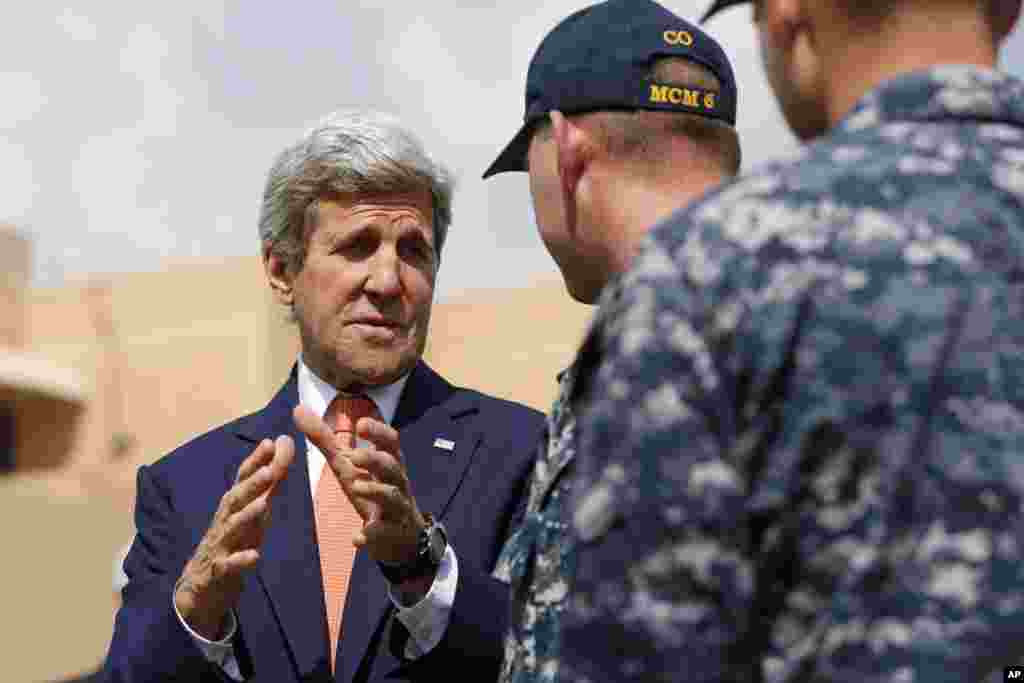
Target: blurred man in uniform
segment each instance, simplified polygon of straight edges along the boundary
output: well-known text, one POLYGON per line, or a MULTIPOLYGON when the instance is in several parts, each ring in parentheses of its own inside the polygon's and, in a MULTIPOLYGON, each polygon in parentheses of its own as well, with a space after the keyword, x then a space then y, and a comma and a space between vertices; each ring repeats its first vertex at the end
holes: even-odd
MULTIPOLYGON (((627 269, 648 228, 737 171, 741 158, 735 129, 736 87, 731 66, 720 45, 697 28, 650 0, 611 0, 584 9, 559 22, 538 47, 527 74, 525 123, 484 177, 506 171, 527 171, 539 233, 562 272, 569 294, 582 303, 594 303, 603 287, 627 269)), ((567 399, 573 392, 576 364, 560 375, 559 395, 548 419, 548 437, 539 450, 524 522, 506 545, 495 573, 512 584, 513 604, 501 681, 520 683, 558 680, 559 623, 570 588, 575 549, 560 517, 572 477, 575 423, 567 399)))
MULTIPOLYGON (((1024 519, 1021 507, 1024 488, 1024 185, 1024 83, 995 70, 998 46, 1018 17, 1020 1, 936 0, 757 0, 753 10, 767 74, 791 128, 808 144, 792 159, 769 164, 695 203, 655 229, 630 273, 605 290, 578 369, 578 483, 566 512, 578 543, 576 588, 563 625, 563 666, 579 681, 797 682, 977 681, 994 668, 1012 663, 1024 635, 1024 519)), ((738 0, 714 4, 709 14, 738 0)))

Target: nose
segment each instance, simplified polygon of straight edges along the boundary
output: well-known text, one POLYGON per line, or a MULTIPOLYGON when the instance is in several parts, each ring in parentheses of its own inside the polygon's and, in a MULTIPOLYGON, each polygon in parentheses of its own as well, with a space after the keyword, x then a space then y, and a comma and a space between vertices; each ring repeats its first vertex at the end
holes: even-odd
POLYGON ((394 249, 381 246, 371 259, 368 276, 364 288, 368 294, 386 298, 390 298, 398 296, 401 290, 400 269, 401 263, 394 249))

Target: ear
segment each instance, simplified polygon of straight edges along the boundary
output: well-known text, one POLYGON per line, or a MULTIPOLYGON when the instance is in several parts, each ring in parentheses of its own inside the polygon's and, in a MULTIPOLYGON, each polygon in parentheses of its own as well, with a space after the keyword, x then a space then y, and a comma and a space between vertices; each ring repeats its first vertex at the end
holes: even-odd
POLYGON ((276 299, 283 305, 291 306, 294 301, 292 282, 293 277, 285 260, 276 252, 271 249, 269 245, 263 245, 263 260, 265 273, 271 289, 276 299))
POLYGON ((799 31, 806 22, 803 0, 762 0, 759 6, 759 21, 763 21, 766 29, 772 38, 772 44, 778 47, 789 48, 797 38, 799 31))
POLYGON ((566 227, 570 233, 574 233, 576 228, 577 202, 577 188, 590 160, 586 136, 583 130, 567 118, 562 112, 555 110, 550 113, 555 146, 556 160, 560 181, 563 204, 565 208, 566 227))

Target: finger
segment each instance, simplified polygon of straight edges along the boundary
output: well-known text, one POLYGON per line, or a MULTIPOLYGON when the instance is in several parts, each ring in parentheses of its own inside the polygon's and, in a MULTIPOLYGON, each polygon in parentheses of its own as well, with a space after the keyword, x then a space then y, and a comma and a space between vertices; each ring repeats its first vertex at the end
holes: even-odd
POLYGON ((350 489, 354 505, 356 499, 364 503, 375 503, 380 512, 378 519, 401 519, 409 515, 411 504, 409 498, 399 489, 392 485, 372 480, 363 479, 351 482, 350 489))
POLYGON ((336 436, 327 424, 306 407, 299 405, 293 412, 293 417, 299 429, 315 444, 331 465, 339 479, 343 481, 352 479, 363 474, 350 466, 347 457, 351 449, 340 444, 336 436))
POLYGON ((350 463, 356 467, 367 472, 374 478, 380 481, 400 488, 403 492, 408 491, 408 478, 402 463, 387 452, 365 448, 352 450, 348 456, 350 463))
POLYGON ((356 432, 359 437, 373 444, 376 449, 392 454, 395 459, 401 462, 401 457, 398 431, 382 421, 373 418, 365 417, 357 421, 356 432))
POLYGON ((233 514, 228 518, 222 543, 225 548, 234 551, 258 547, 262 541, 263 523, 269 513, 269 504, 266 497, 262 496, 253 500, 241 510, 233 514))
POLYGON ((328 425, 305 406, 298 405, 293 412, 293 418, 300 431, 317 446, 325 458, 357 512, 364 521, 370 519, 374 511, 371 506, 351 495, 348 486, 354 479, 370 476, 366 472, 355 467, 346 457, 348 450, 341 445, 328 425))
POLYGON ((356 450, 340 447, 337 452, 326 457, 328 463, 336 476, 343 485, 358 479, 372 478, 372 474, 368 471, 362 468, 358 467, 352 462, 351 456, 356 450))
POLYGON ((371 481, 370 475, 363 470, 354 467, 344 455, 337 455, 332 459, 328 461, 331 465, 331 470, 337 478, 345 494, 361 518, 365 522, 369 521, 377 515, 376 507, 368 501, 354 494, 351 486, 358 481, 371 481))
POLYGON ((245 508, 250 502, 266 493, 274 483, 273 471, 269 465, 264 465, 247 478, 233 486, 225 496, 225 501, 228 511, 233 514, 245 508))
POLYGON ((323 419, 319 418, 306 406, 298 405, 293 412, 293 418, 297 427, 324 455, 329 460, 339 449, 339 445, 333 432, 323 419))
POLYGON ((236 473, 235 484, 249 477, 262 466, 268 463, 272 459, 274 452, 274 443, 269 439, 264 439, 242 463, 236 473))
MULTIPOLYGON (((371 554, 385 553, 392 556, 401 548, 415 547, 415 535, 410 533, 408 528, 393 522, 381 521, 376 521, 364 526, 358 533, 353 536, 352 543, 358 548, 374 549, 371 554)), ((387 561, 406 561, 408 558, 394 557, 378 557, 387 561)))
POLYGON ((385 546, 394 546, 403 542, 408 534, 402 526, 393 522, 378 519, 364 525, 358 532, 353 535, 352 542, 356 547, 361 548, 368 545, 380 547, 385 546))
POLYGON ((270 506, 265 496, 261 496, 252 501, 248 505, 237 512, 232 513, 227 519, 226 527, 224 531, 224 545, 234 550, 239 550, 246 546, 246 538, 252 536, 252 531, 260 529, 260 523, 270 506))
POLYGON ((294 442, 290 436, 285 435, 281 435, 274 441, 274 456, 270 463, 271 473, 273 481, 269 490, 266 495, 271 499, 278 489, 278 485, 287 475, 290 467, 295 457, 295 447, 294 442))
POLYGON ((236 576, 254 567, 259 560, 260 554, 257 549, 246 549, 244 550, 220 557, 214 562, 212 569, 214 575, 218 577, 236 576))
POLYGON ((274 442, 275 454, 270 464, 273 480, 269 488, 263 495, 267 502, 266 508, 260 521, 263 531, 269 526, 271 517, 272 503, 277 493, 280 489, 279 484, 284 480, 295 457, 295 451, 294 442, 290 436, 281 435, 274 442))

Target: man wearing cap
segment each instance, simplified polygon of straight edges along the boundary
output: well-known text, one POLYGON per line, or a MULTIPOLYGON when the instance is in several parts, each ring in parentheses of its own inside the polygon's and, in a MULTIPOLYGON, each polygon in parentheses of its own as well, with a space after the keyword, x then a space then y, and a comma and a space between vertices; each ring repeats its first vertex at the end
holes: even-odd
POLYGON ((1016 20, 1021 3, 966 0, 757 0, 753 9, 768 77, 792 130, 808 144, 791 159, 769 164, 697 201, 654 229, 629 273, 605 290, 577 372, 577 486, 565 511, 578 545, 574 596, 563 618, 562 664, 572 680, 838 682, 979 681, 991 670, 1018 663, 1024 628, 1024 470, 1024 230, 1024 83, 995 71, 998 46, 1016 20))
MULTIPOLYGON (((648 227, 737 171, 741 158, 735 129, 736 89, 732 69, 720 45, 697 28, 650 0, 612 0, 589 7, 561 21, 540 44, 527 71, 525 124, 484 176, 506 171, 528 171, 538 229, 562 272, 569 293, 580 302, 594 303, 603 287, 626 270, 648 227)), ((495 576, 512 584, 513 603, 502 674, 503 682, 557 681, 559 674, 560 619, 570 590, 575 548, 560 515, 572 481, 575 424, 568 400, 574 392, 578 360, 560 375, 559 395, 548 419, 548 437, 540 448, 533 475, 525 519, 500 556, 495 576)))

